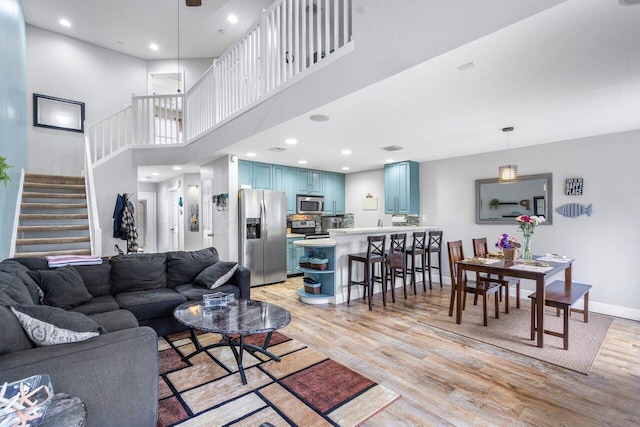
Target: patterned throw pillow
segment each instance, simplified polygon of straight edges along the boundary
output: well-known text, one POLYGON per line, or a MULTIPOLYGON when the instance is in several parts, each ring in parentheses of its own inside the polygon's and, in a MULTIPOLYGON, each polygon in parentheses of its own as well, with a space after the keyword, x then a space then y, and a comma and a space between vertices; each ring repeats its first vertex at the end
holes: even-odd
POLYGON ((210 289, 214 289, 223 285, 229 281, 237 269, 238 264, 234 262, 218 262, 206 268, 196 277, 195 282, 198 285, 210 289))
POLYGON ((99 335, 107 331, 92 319, 80 313, 66 311, 56 307, 36 305, 31 306, 21 305, 16 305, 11 308, 30 340, 39 346, 45 346, 82 341, 99 335))

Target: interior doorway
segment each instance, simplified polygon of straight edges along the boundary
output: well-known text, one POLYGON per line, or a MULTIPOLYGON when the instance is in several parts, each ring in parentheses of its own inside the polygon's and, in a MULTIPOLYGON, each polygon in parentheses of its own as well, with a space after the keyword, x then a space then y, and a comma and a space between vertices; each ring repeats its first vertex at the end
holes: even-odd
POLYGON ((148 73, 148 91, 149 95, 172 95, 177 93, 184 94, 184 72, 177 72, 173 73, 148 73))
POLYGON ((180 243, 181 227, 180 220, 182 208, 180 204, 179 188, 177 187, 169 190, 170 198, 169 196, 170 204, 169 213, 170 217, 169 226, 169 250, 172 251, 182 250, 180 243))
POLYGON ((148 192, 139 192, 137 203, 136 216, 137 214, 138 248, 139 252, 154 253, 157 251, 156 240, 156 194, 148 192))

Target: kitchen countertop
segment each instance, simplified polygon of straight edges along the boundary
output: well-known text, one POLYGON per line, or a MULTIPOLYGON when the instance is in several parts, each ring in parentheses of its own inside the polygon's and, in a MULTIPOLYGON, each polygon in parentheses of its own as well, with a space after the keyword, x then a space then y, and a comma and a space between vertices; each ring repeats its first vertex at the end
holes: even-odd
POLYGON ((296 246, 307 247, 332 247, 336 246, 336 242, 330 238, 324 238, 320 239, 302 240, 292 242, 296 246))
POLYGON ((329 229, 328 231, 331 237, 365 234, 388 233, 395 233, 419 231, 432 231, 437 230, 437 226, 430 226, 426 225, 424 226, 404 226, 370 227, 351 228, 329 229))
POLYGON ((304 238, 305 236, 304 234, 294 233, 288 233, 286 236, 287 240, 289 238, 304 238))

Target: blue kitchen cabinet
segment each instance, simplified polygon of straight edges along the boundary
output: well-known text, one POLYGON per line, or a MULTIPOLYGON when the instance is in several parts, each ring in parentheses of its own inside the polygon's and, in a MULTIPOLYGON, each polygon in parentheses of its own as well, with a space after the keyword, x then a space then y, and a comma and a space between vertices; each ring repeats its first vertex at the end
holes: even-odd
POLYGON ((385 166, 384 174, 385 178, 385 214, 419 214, 420 210, 419 169, 419 164, 412 161, 405 161, 386 165, 385 166))
POLYGON ((261 189, 272 190, 272 165, 264 163, 239 160, 238 167, 238 182, 240 189, 243 185, 255 189, 261 189))
POLYGON ((323 195, 322 171, 299 168, 297 170, 297 181, 296 188, 297 194, 312 195, 323 195))
POLYGON ((323 178, 323 186, 325 201, 325 205, 323 213, 325 215, 340 215, 345 213, 345 178, 344 174, 329 172, 323 172, 322 176, 323 178))
POLYGON ((273 165, 272 170, 272 190, 285 192, 287 200, 287 214, 296 214, 296 189, 297 169, 293 167, 289 167, 278 165, 273 165))
POLYGON ((291 275, 300 273, 298 267, 299 259, 304 253, 304 247, 293 246, 293 242, 297 240, 304 240, 304 237, 292 237, 287 239, 286 252, 286 257, 287 275, 291 275))

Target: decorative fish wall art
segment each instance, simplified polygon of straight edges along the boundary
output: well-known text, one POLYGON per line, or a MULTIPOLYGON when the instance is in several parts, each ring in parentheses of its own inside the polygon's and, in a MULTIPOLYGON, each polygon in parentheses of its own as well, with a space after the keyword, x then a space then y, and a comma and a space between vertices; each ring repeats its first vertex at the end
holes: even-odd
POLYGON ((557 208, 556 211, 563 216, 571 218, 575 218, 581 215, 586 214, 587 216, 591 216, 593 211, 592 205, 586 206, 576 203, 569 203, 571 204, 566 204, 557 208))

